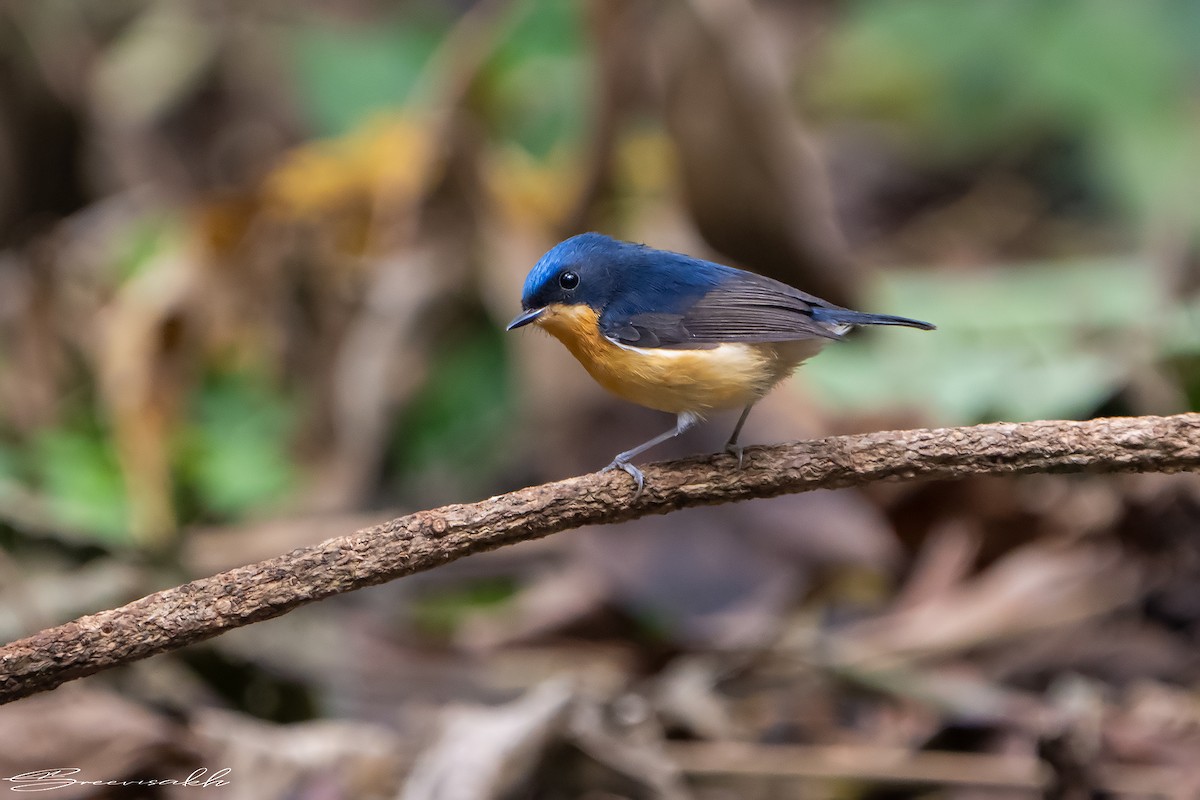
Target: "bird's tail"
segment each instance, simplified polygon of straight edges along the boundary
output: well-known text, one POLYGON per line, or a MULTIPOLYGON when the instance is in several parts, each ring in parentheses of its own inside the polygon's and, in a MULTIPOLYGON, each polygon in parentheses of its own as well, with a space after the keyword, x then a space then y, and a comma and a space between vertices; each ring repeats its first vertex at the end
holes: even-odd
POLYGON ((897 316, 867 313, 839 308, 814 307, 811 312, 813 319, 817 321, 841 325, 885 325, 913 327, 924 330, 935 330, 936 326, 926 322, 897 316))

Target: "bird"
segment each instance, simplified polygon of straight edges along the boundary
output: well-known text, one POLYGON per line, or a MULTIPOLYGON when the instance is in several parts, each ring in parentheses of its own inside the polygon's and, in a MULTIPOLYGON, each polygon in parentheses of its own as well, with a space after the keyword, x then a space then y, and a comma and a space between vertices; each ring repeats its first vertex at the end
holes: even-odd
POLYGON ((683 254, 590 232, 572 236, 548 250, 529 272, 522 289, 521 311, 506 328, 510 331, 532 324, 558 339, 600 386, 635 404, 676 415, 675 427, 617 455, 601 472, 621 469, 637 483, 636 500, 645 488, 644 474, 631 461, 646 451, 693 428, 714 411, 743 409, 725 448, 742 466, 743 450, 737 440, 754 404, 830 341, 840 341, 855 326, 902 326, 934 331, 931 323, 898 316, 859 312, 833 304, 766 276, 683 254))

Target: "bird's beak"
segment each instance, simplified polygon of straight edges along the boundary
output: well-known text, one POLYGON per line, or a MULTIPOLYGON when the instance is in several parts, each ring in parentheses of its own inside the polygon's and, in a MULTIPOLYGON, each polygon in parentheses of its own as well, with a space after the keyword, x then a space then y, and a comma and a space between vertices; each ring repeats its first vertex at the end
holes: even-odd
POLYGON ((534 322, 546 312, 546 307, 524 311, 512 320, 505 330, 510 331, 519 328, 534 322))

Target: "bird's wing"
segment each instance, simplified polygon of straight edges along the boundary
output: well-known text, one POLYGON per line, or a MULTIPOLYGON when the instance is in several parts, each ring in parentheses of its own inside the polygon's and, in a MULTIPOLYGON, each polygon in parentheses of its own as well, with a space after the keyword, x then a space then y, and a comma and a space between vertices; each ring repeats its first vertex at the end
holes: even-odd
POLYGON ((704 348, 727 342, 760 343, 793 341, 816 338, 840 339, 844 326, 815 320, 812 313, 814 308, 830 308, 829 304, 775 280, 752 273, 739 271, 697 298, 686 301, 681 307, 667 311, 638 311, 623 315, 618 308, 601 316, 601 327, 605 336, 621 344, 647 348, 704 348))

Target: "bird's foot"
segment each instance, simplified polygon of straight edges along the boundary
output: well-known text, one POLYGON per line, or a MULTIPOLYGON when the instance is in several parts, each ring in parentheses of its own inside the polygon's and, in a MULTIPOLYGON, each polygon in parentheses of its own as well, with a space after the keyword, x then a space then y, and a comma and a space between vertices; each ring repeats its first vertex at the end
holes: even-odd
POLYGON ((632 477, 636 483, 637 490, 633 498, 635 502, 640 496, 644 488, 644 476, 640 469, 629 462, 618 458, 602 469, 601 473, 608 472, 616 469, 620 469, 624 471, 632 477))
POLYGON ((744 454, 744 446, 730 442, 725 445, 724 451, 729 454, 737 458, 737 466, 738 470, 741 470, 743 466, 744 454))

